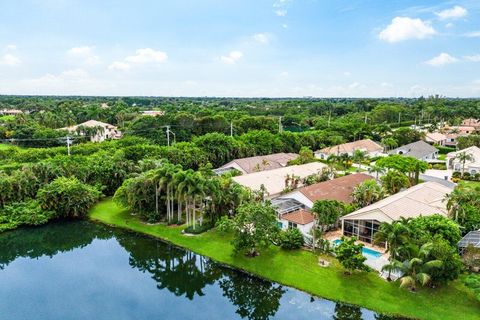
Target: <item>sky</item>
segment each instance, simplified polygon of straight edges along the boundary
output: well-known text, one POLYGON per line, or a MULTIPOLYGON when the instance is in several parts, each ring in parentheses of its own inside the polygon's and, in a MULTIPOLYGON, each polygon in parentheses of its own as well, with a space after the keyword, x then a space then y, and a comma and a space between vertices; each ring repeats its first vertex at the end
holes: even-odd
POLYGON ((16 0, 0 2, 0 94, 57 95, 176 96, 293 97, 415 97, 437 94, 450 97, 480 97, 480 0, 449 1, 371 0, 195 0, 16 0))

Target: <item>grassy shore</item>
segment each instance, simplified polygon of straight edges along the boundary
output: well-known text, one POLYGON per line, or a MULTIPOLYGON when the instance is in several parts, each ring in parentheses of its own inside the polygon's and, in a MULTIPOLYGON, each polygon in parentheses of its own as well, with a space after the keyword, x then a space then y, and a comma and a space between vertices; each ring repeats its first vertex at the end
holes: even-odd
POLYGON ((260 256, 253 258, 232 255, 232 248, 229 238, 221 235, 213 230, 197 236, 185 236, 181 234, 182 227, 170 227, 163 225, 147 225, 118 206, 112 200, 108 199, 96 205, 90 212, 90 219, 114 226, 128 229, 160 238, 167 241, 218 261, 282 284, 297 288, 317 296, 358 305, 383 313, 422 319, 457 320, 479 319, 480 305, 474 298, 472 293, 459 282, 455 282, 446 287, 435 289, 423 289, 416 293, 412 293, 406 290, 398 288, 398 284, 384 281, 374 273, 361 273, 348 276, 344 275, 342 268, 333 258, 329 268, 319 267, 318 262, 318 257, 311 252, 303 250, 285 251, 273 246, 261 252, 260 256))

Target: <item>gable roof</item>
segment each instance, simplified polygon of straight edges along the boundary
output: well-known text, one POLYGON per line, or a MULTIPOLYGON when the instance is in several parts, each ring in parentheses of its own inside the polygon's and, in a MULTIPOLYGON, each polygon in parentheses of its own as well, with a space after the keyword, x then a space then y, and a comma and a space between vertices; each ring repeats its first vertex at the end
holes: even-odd
POLYGON ((435 143, 440 142, 447 139, 447 137, 446 135, 439 132, 431 132, 433 133, 428 132, 427 134, 426 132, 426 138, 425 136, 426 141, 433 142, 435 143))
POLYGON ((360 140, 353 142, 346 143, 334 146, 321 149, 316 153, 322 153, 331 155, 332 154, 337 154, 352 153, 356 150, 360 150, 365 151, 368 153, 375 152, 383 152, 383 147, 379 144, 375 142, 370 139, 363 139, 365 140, 360 140))
POLYGON ((448 153, 447 156, 449 158, 455 158, 458 154, 463 153, 469 154, 474 158, 470 161, 471 160, 465 162, 468 164, 475 163, 480 163, 480 148, 476 146, 472 146, 458 151, 448 153))
POLYGON ((291 153, 278 153, 274 154, 235 159, 217 169, 225 169, 231 167, 234 163, 238 165, 245 173, 250 173, 286 167, 288 162, 297 158, 299 154, 291 153))
POLYGON ((279 194, 285 189, 285 180, 287 175, 292 175, 298 176, 302 179, 313 174, 316 174, 323 168, 327 166, 325 164, 318 162, 313 162, 308 164, 288 166, 281 168, 236 176, 231 178, 236 182, 253 190, 259 190, 263 184, 270 196, 279 194))
POLYGON ((304 187, 298 190, 300 192, 311 201, 314 202, 318 200, 335 200, 347 203, 352 203, 353 199, 351 196, 354 188, 363 182, 374 178, 369 175, 361 173, 357 173, 348 175, 331 180, 304 187))
POLYGON ((300 209, 300 210, 295 211, 284 214, 281 217, 282 220, 285 220, 294 223, 302 225, 305 225, 313 222, 314 221, 314 217, 312 213, 304 209, 300 209))
POLYGON ((447 215, 446 204, 444 200, 445 196, 453 190, 436 182, 425 182, 405 190, 381 200, 373 204, 360 209, 342 217, 341 220, 358 219, 370 219, 377 220, 381 222, 390 222, 398 220, 402 217, 407 218, 414 218, 421 215, 425 216, 437 214, 447 215))
POLYGON ((419 159, 436 152, 438 152, 438 149, 434 147, 422 140, 421 140, 405 145, 401 146, 388 152, 390 154, 398 154, 403 151, 402 155, 407 156, 413 157, 419 159))

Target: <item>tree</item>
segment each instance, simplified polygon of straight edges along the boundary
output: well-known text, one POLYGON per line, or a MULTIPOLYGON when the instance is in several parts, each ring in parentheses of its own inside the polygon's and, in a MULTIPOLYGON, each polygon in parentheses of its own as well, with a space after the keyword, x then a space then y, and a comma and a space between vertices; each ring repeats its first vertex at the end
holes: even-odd
POLYGON ((334 251, 338 260, 346 270, 345 273, 350 275, 353 271, 358 270, 363 271, 368 269, 364 264, 365 258, 362 253, 363 244, 355 244, 356 238, 354 237, 350 238, 342 237, 341 239, 341 243, 336 247, 334 251))
POLYGON ((410 247, 411 249, 411 258, 403 261, 404 262, 396 261, 395 264, 395 270, 400 271, 403 275, 400 279, 400 287, 408 287, 411 291, 415 291, 418 284, 425 286, 431 281, 431 276, 429 273, 432 269, 441 267, 443 263, 439 260, 429 260, 429 256, 433 246, 433 243, 426 243, 419 247, 415 245, 410 247))
POLYGON ((388 157, 384 157, 376 161, 377 166, 391 170, 396 170, 400 172, 407 173, 412 185, 418 183, 418 177, 420 172, 424 172, 428 167, 427 163, 412 157, 408 157, 396 154, 394 155, 389 155, 388 157))
POLYGON ((396 170, 390 170, 381 178, 382 184, 382 185, 386 191, 388 193, 392 195, 400 191, 401 189, 410 187, 410 181, 406 175, 396 170))
POLYGON ((408 225, 411 230, 412 234, 420 241, 427 239, 428 240, 432 239, 436 236, 439 236, 447 241, 452 247, 456 247, 457 243, 461 238, 461 234, 459 226, 455 222, 450 219, 439 214, 427 216, 421 216, 410 220, 408 225))
POLYGON ((248 256, 253 257, 257 255, 259 247, 268 246, 277 236, 279 230, 278 228, 275 210, 270 206, 259 203, 247 203, 240 206, 234 220, 234 238, 232 242, 235 253, 243 252, 248 256))
POLYGON ((66 217, 77 218, 85 216, 92 205, 100 198, 101 194, 95 187, 81 183, 77 178, 72 178, 60 177, 40 189, 37 194, 37 200, 43 210, 52 211, 56 212, 56 217, 66 217))
POLYGON ((389 260, 394 260, 399 258, 400 252, 405 244, 409 241, 410 229, 404 224, 400 222, 396 221, 392 223, 382 223, 377 231, 374 236, 374 242, 378 244, 383 243, 387 243, 387 250, 390 254, 389 260))
POLYGON ((314 214, 318 225, 320 225, 322 231, 325 231, 325 227, 331 225, 335 224, 340 217, 345 214, 345 208, 344 204, 336 200, 320 200, 316 201, 315 200, 312 210, 314 214))
POLYGON ((385 169, 376 165, 374 165, 370 167, 370 172, 375 173, 376 175, 376 180, 379 181, 379 174, 383 174, 385 171, 385 169))
POLYGON ((352 157, 353 161, 357 163, 359 165, 358 170, 359 171, 360 171, 362 166, 362 162, 367 158, 367 154, 366 151, 359 150, 355 150, 352 157))
POLYGON ((391 137, 386 137, 382 139, 381 142, 386 148, 387 149, 386 151, 393 149, 397 147, 398 147, 398 141, 395 139, 391 137))
POLYGON ((288 229, 284 231, 280 231, 279 237, 278 241, 281 248, 289 250, 296 249, 298 249, 302 247, 304 243, 304 237, 303 235, 298 228, 288 228, 288 229))
POLYGON ((369 205, 382 199, 385 196, 381 187, 375 180, 371 179, 372 180, 367 180, 356 186, 353 191, 352 195, 354 203, 362 207, 368 206, 369 205))
POLYGON ((465 170, 465 165, 467 161, 471 161, 473 160, 473 156, 465 151, 461 152, 459 152, 455 157, 455 159, 460 161, 462 164, 462 175, 464 174, 465 170))

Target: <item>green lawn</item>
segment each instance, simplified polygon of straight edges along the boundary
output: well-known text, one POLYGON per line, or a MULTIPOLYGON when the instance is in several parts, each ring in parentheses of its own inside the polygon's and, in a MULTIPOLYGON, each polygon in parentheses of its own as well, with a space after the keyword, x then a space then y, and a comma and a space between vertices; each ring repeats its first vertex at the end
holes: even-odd
POLYGON ((0 150, 5 150, 11 147, 10 145, 6 144, 1 144, 0 142, 0 150))
POLYGON ((221 235, 213 230, 197 236, 185 236, 181 234, 182 227, 170 227, 163 225, 146 225, 123 209, 119 207, 111 200, 107 199, 96 205, 90 212, 90 218, 107 224, 155 236, 195 252, 209 257, 217 261, 258 275, 265 278, 308 292, 317 296, 358 305, 377 311, 385 313, 423 319, 451 319, 458 320, 479 319, 480 309, 480 303, 474 299, 473 294, 458 281, 453 283, 447 287, 436 289, 423 289, 416 293, 412 293, 406 290, 398 288, 397 283, 389 283, 383 280, 374 273, 362 273, 346 276, 334 258, 330 267, 326 268, 318 266, 317 256, 306 250, 285 251, 273 246, 261 252, 260 256, 253 258, 247 258, 243 256, 233 256, 229 238, 221 235))
POLYGON ((480 187, 480 182, 476 181, 467 181, 463 180, 459 182, 459 186, 464 187, 470 187, 474 188, 476 187, 480 187))

